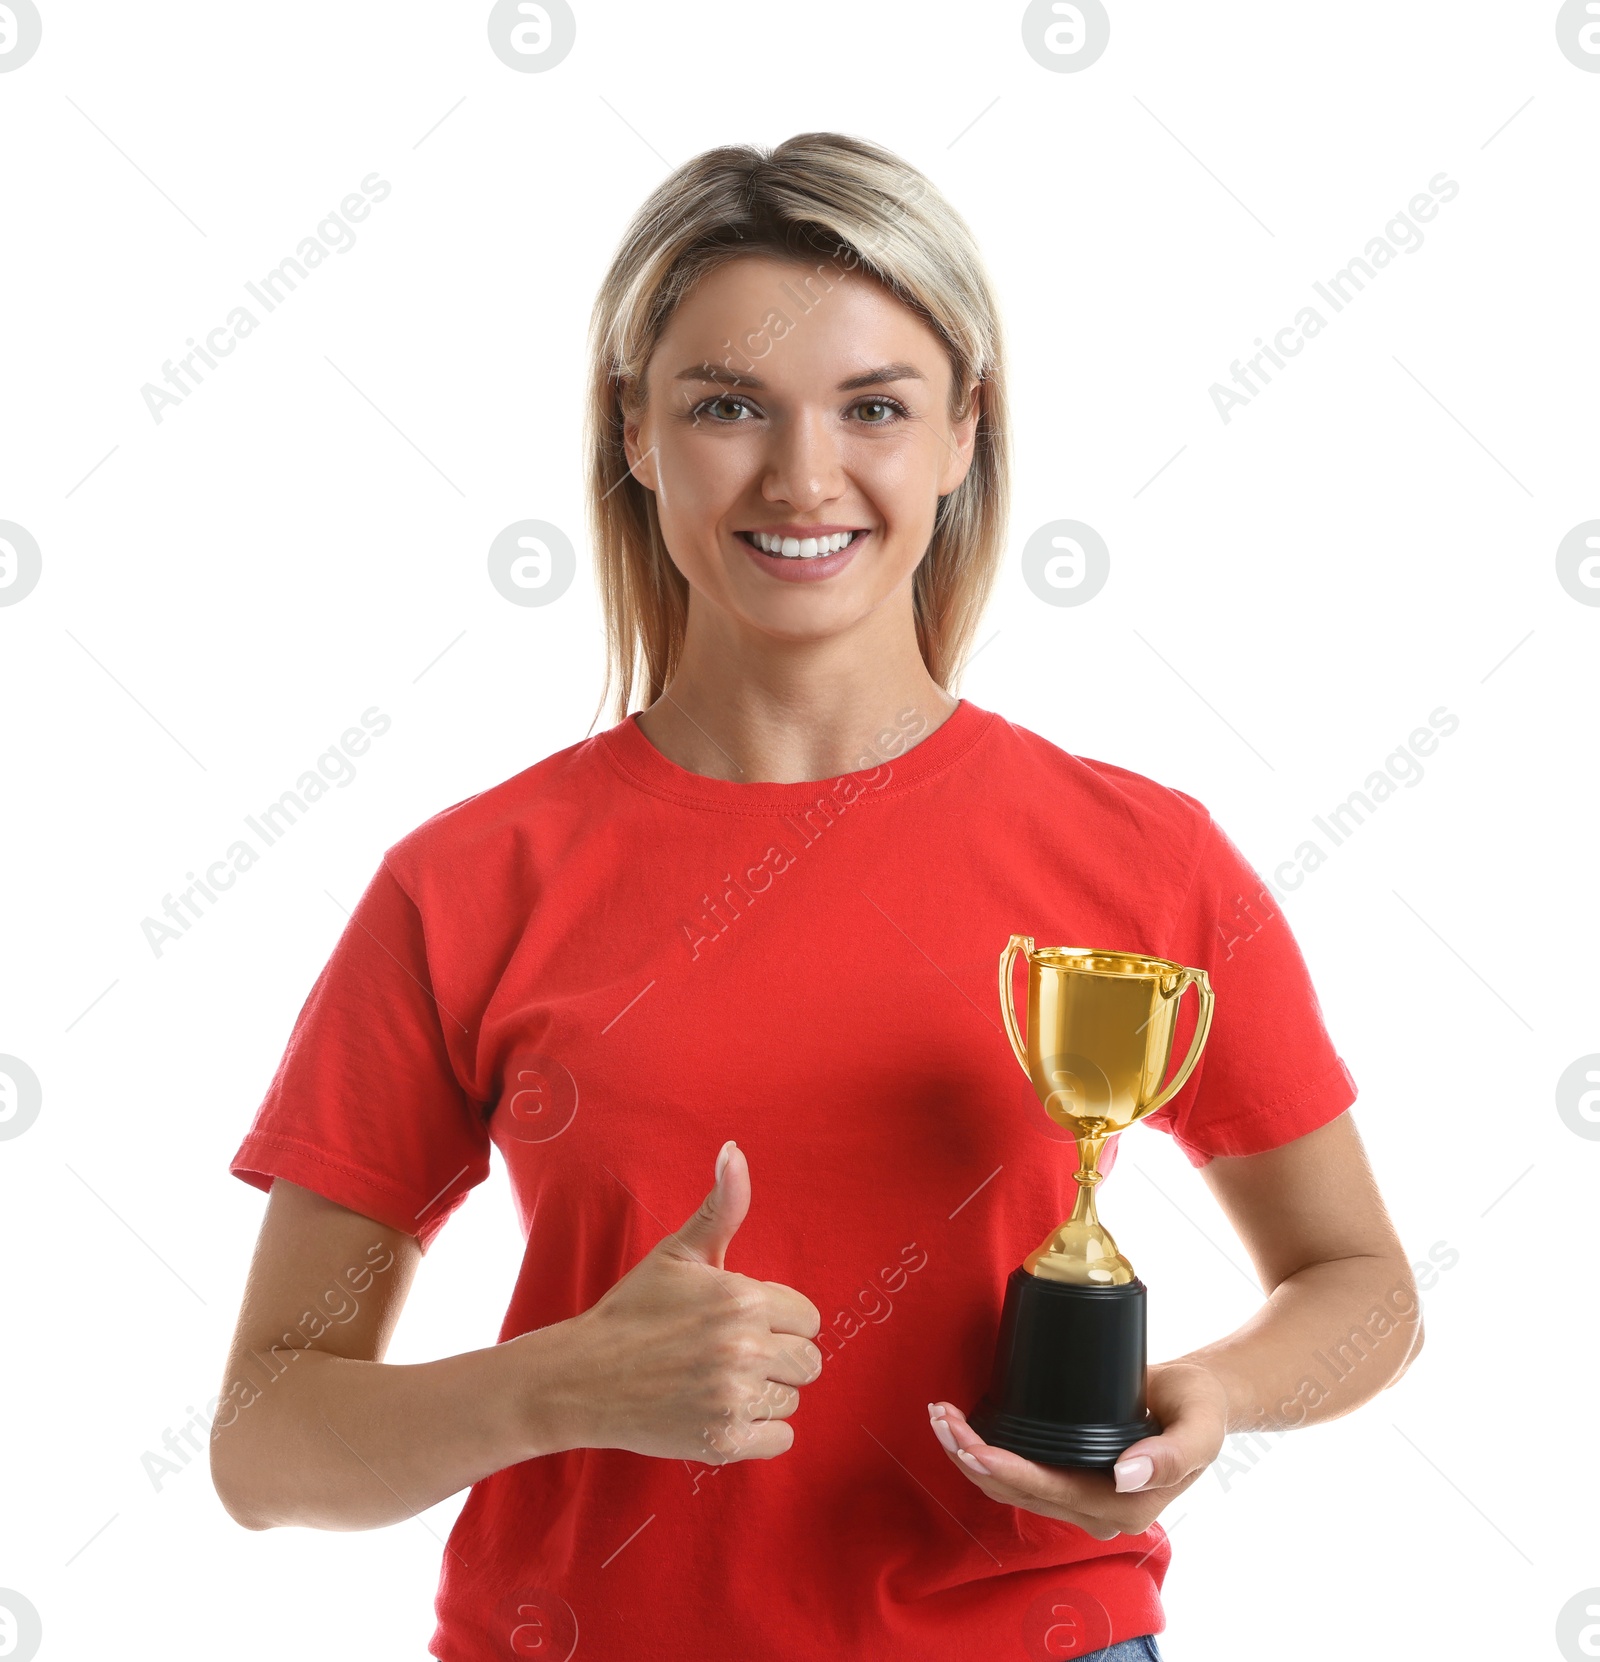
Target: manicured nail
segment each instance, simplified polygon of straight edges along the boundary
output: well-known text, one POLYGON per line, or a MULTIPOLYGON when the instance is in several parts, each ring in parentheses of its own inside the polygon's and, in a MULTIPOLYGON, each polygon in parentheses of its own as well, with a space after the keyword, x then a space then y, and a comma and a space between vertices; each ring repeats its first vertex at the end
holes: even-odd
POLYGON ((958 1457, 964 1461, 974 1470, 983 1475, 990 1475, 989 1470, 981 1461, 967 1450, 959 1450, 958 1457))
POLYGON ((940 1444, 948 1453, 955 1454, 959 1451, 947 1421, 943 1415, 938 1415, 931 1418, 931 1426, 940 1444))
POLYGON ((1122 1462, 1114 1467, 1115 1486, 1118 1493, 1142 1489, 1149 1481, 1153 1473, 1153 1461, 1150 1457, 1141 1455, 1122 1462))

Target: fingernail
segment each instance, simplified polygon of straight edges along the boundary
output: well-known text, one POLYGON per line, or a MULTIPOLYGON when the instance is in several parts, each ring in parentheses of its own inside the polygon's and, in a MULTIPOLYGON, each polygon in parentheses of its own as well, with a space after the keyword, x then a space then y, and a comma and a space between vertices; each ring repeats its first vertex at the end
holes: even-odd
POLYGON ((1153 1461, 1150 1457, 1140 1455, 1114 1466, 1115 1486, 1118 1492, 1134 1491, 1143 1488, 1153 1475, 1153 1461))
POLYGON ((990 1475, 989 1470, 980 1460, 968 1451, 964 1450, 958 1450, 958 1457, 964 1461, 973 1469, 983 1475, 990 1475))
POLYGON ((732 1151, 736 1147, 736 1143, 730 1139, 723 1147, 718 1156, 715 1168, 715 1181, 720 1182, 732 1151))
POLYGON ((959 1453, 958 1448, 946 1419, 942 1415, 931 1418, 931 1426, 942 1447, 949 1453, 954 1454, 959 1453))

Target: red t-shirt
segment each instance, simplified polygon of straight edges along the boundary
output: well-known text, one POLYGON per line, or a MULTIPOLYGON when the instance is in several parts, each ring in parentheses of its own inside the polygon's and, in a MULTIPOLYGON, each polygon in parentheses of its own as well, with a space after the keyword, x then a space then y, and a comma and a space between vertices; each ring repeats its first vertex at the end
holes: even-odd
MULTIPOLYGON (((792 1450, 776 1458, 712 1465, 596 1448, 567 1451, 507 1467, 474 1485, 445 1552, 432 1653, 451 1662, 568 1654, 577 1635, 589 1662, 749 1662, 869 1654, 878 1662, 1071 1655, 1165 1627, 1159 1592, 1171 1551, 1162 1527, 1102 1542, 1073 1525, 992 1501, 950 1463, 929 1431, 926 1403, 944 1397, 970 1410, 988 1384, 1006 1276, 1072 1208, 1075 1146, 1045 1115, 1002 1033, 995 969, 1008 937, 1157 955, 1208 970, 1217 1002, 1204 1058, 1182 1092, 1149 1122, 1176 1136, 1192 1164, 1270 1149, 1325 1124, 1355 1100, 1293 936, 1265 885, 1196 799, 1126 769, 1077 756, 965 700, 927 737, 887 728, 858 773, 807 783, 726 782, 687 772, 652 747, 633 717, 433 816, 390 848, 309 996, 232 1172, 264 1190, 277 1175, 427 1242, 502 1152, 528 1243, 500 1340, 583 1312, 701 1203, 720 1144, 735 1137, 751 1166, 751 1209, 726 1254, 726 1268, 799 1288, 822 1312, 823 1374, 801 1392, 792 1450)), ((1185 1054, 1197 1000, 1187 993, 1173 1055, 1185 1054)))

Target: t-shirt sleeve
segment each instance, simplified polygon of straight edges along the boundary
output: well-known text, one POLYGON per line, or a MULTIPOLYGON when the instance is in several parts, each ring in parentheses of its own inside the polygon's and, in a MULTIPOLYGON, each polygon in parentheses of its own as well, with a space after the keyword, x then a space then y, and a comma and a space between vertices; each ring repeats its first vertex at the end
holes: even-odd
MULTIPOLYGON (((1206 969, 1214 995, 1213 1024, 1199 1064, 1178 1095, 1147 1122, 1172 1134, 1193 1165, 1204 1166, 1212 1157, 1246 1155, 1276 1148, 1331 1121, 1354 1102, 1358 1087, 1330 1037, 1305 961, 1277 898, 1222 829, 1207 815, 1193 876, 1174 923, 1165 956, 1187 966, 1206 969)), ((1200 1004, 1195 989, 1184 992, 1167 1078, 1186 1055, 1200 1004)))
POLYGON ((470 1189, 488 1176, 490 1143, 485 1115, 462 1086, 453 1066, 444 1026, 459 1019, 441 1010, 435 998, 423 918, 385 862, 368 885, 297 1017, 285 1050, 230 1169, 234 1175, 265 1191, 278 1176, 419 1239, 423 1249, 470 1189))

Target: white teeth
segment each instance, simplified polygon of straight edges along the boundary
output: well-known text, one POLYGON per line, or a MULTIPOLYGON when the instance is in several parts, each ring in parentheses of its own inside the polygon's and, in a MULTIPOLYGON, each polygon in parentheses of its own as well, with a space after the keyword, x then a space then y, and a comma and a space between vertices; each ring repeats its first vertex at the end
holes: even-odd
POLYGON ((787 558, 809 559, 836 552, 849 544, 856 533, 843 532, 820 538, 781 538, 762 532, 752 532, 751 538, 762 551, 787 558))

